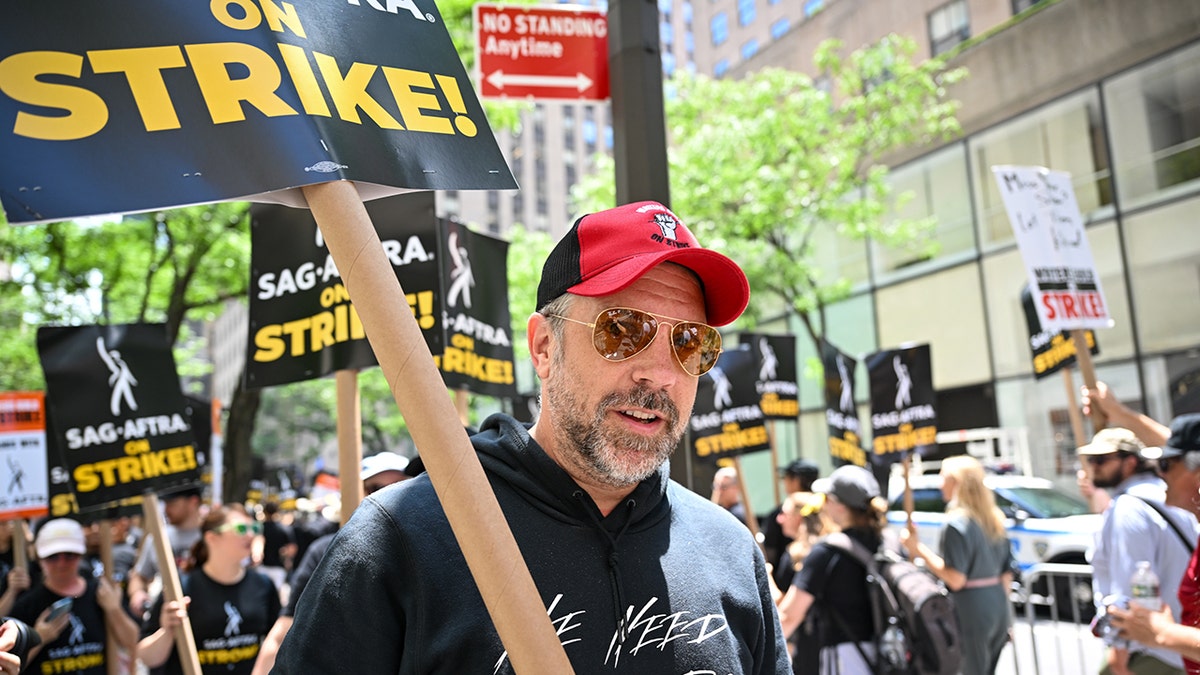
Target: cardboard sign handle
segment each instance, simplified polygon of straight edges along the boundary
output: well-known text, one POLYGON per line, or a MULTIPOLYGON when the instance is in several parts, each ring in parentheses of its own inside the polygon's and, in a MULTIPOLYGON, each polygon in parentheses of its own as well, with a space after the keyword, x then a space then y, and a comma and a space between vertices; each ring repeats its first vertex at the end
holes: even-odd
POLYGON ((516 673, 524 675, 551 673, 566 675, 574 673, 518 547, 459 418, 449 394, 365 208, 353 184, 344 180, 303 187, 303 192, 357 312, 386 379, 423 460, 469 568, 516 673))
POLYGON ((362 448, 361 398, 358 383, 358 373, 354 370, 340 370, 335 373, 337 402, 337 419, 336 423, 339 452, 339 483, 341 500, 340 515, 340 524, 344 526, 363 498, 364 494, 361 478, 362 448))

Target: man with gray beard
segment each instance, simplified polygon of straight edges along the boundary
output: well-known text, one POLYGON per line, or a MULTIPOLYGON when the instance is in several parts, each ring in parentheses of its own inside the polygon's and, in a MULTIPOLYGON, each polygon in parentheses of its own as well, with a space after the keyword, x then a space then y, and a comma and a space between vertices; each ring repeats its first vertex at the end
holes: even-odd
MULTIPOLYGON (((532 365, 541 381, 541 415, 530 428, 505 415, 492 415, 471 439, 575 673, 739 673, 759 675, 791 673, 786 648, 770 594, 763 557, 746 527, 718 506, 669 480, 667 461, 684 434, 700 376, 715 365, 722 346, 718 327, 734 321, 748 305, 749 289, 744 273, 727 256, 702 247, 679 219, 660 203, 642 202, 583 216, 547 257, 538 291, 537 310, 527 321, 532 365)), ((302 597, 273 673, 513 673, 512 668, 428 478, 422 476, 367 498, 334 540, 302 597)))

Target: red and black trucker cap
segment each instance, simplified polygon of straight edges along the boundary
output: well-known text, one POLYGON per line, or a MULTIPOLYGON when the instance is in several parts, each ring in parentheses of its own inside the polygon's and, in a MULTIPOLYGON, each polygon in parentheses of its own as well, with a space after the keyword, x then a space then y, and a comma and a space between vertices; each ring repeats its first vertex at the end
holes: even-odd
POLYGON ((629 286, 650 269, 664 262, 677 263, 693 271, 700 279, 706 306, 707 322, 715 326, 723 326, 736 320, 747 306, 750 292, 748 282, 742 270, 728 257, 716 251, 702 248, 690 231, 668 208, 657 202, 645 201, 625 205, 580 217, 550 253, 543 267, 537 298, 538 310, 566 292, 582 296, 597 297, 615 293, 629 286))

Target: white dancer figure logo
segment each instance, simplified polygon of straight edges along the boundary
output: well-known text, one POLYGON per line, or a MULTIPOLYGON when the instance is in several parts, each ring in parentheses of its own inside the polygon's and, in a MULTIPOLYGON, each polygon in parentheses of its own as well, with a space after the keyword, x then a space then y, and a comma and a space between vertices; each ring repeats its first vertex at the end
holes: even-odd
POLYGON ((911 396, 912 382, 907 367, 901 360, 899 355, 895 355, 893 361, 893 365, 897 378, 897 391, 895 399, 895 408, 899 410, 911 405, 911 396))
POLYGON ((853 412, 854 406, 852 391, 852 384, 848 370, 843 357, 840 353, 836 358, 837 366, 841 383, 841 393, 839 405, 839 409, 844 412, 853 412))
POLYGON ((69 618, 70 632, 68 644, 71 645, 82 643, 84 639, 84 633, 85 627, 82 621, 76 615, 71 614, 69 618))
POLYGON ((227 619, 224 634, 227 637, 240 634, 240 627, 243 619, 238 610, 231 602, 227 601, 224 604, 224 609, 227 619))
POLYGON ((719 410, 727 406, 732 404, 731 393, 731 384, 724 372, 720 367, 713 367, 709 372, 714 382, 714 407, 719 410))
POLYGON ((759 350, 762 357, 762 364, 758 379, 763 382, 776 379, 776 375, 778 360, 772 347, 766 337, 762 337, 759 341, 759 350))
POLYGON ((467 249, 463 247, 459 247, 457 243, 457 231, 449 234, 448 245, 450 254, 454 264, 450 274, 452 281, 447 294, 447 305, 452 306, 457 306, 457 298, 462 297, 464 307, 469 309, 472 305, 470 290, 475 284, 467 249))
POLYGON ((123 399, 130 411, 136 411, 138 407, 133 395, 132 387, 137 385, 138 381, 133 375, 126 363, 122 359, 118 350, 108 350, 103 337, 97 337, 97 349, 101 358, 111 373, 108 382, 112 389, 110 404, 110 409, 113 416, 120 416, 120 404, 123 399))

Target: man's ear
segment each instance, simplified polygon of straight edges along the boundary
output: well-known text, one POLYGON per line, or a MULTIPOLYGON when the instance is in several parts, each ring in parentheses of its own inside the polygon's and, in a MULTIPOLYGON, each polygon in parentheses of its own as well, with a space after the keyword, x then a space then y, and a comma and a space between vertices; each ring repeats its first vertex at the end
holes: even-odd
POLYGON ((531 314, 527 322, 527 339, 533 367, 539 379, 545 381, 549 374, 552 352, 555 347, 554 335, 550 328, 548 319, 537 312, 531 314))

